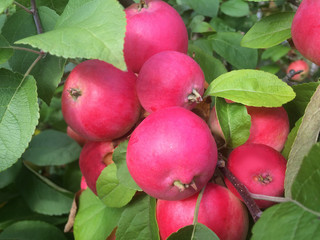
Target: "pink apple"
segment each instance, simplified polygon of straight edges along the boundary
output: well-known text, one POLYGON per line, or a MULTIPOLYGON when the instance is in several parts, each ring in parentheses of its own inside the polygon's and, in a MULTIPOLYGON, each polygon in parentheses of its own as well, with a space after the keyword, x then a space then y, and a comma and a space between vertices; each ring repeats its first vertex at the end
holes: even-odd
POLYGON ((82 190, 86 190, 88 186, 84 177, 83 176, 81 177, 80 188, 82 190))
POLYGON ((70 127, 76 132, 88 140, 97 141, 109 141, 120 137, 127 133, 136 123, 140 115, 141 107, 135 90, 136 80, 136 75, 132 72, 124 72, 105 62, 98 60, 88 60, 81 63, 74 68, 69 75, 65 83, 62 95, 62 112, 65 120, 70 127))
POLYGON ((173 50, 185 53, 187 53, 188 45, 188 36, 186 27, 179 13, 172 7, 164 1, 156 0, 146 0, 142 7, 137 2, 125 9, 127 21, 126 32, 124 41, 124 56, 128 69, 138 73, 146 60, 155 54, 167 50, 173 50))
POLYGON ((156 198, 170 200, 178 200, 189 197, 197 192, 209 181, 213 174, 216 166, 217 158, 217 151, 216 144, 206 123, 202 119, 192 112, 181 107, 172 107, 162 109, 150 114, 133 132, 129 141, 127 151, 127 163, 129 172, 136 183, 148 194, 156 198))
MULTIPOLYGON (((209 182, 206 187, 203 194, 200 205, 198 218, 198 222, 205 225, 217 234, 220 240, 242 240, 246 239, 248 228, 248 214, 246 209, 239 199, 235 196, 226 188, 216 184, 209 182)), ((194 213, 198 195, 198 193, 186 199, 178 201, 174 201, 158 200, 156 207, 156 216, 159 228, 161 239, 164 240, 168 238, 171 234, 177 231, 181 228, 193 224, 194 213)))
POLYGON ((202 100, 201 96, 204 91, 204 84, 205 80, 203 72, 199 65, 190 57, 186 54, 174 51, 165 51, 156 54, 149 58, 142 67, 137 80, 137 94, 143 108, 149 112, 153 112, 166 107, 177 106, 183 107, 187 109, 191 109, 195 107, 198 101, 202 100))
POLYGON ((320 8, 320 1, 316 0, 303 0, 299 6, 295 15, 292 22, 291 31, 292 39, 297 50, 306 58, 318 65, 320 65, 320 20, 319 16, 320 8))
POLYGON ((292 80, 297 81, 301 81, 305 79, 308 76, 309 72, 309 67, 307 63, 303 60, 298 60, 289 64, 288 68, 287 69, 287 74, 292 70, 294 70, 296 72, 301 70, 304 71, 298 74, 297 74, 291 78, 292 80))
MULTIPOLYGON (((287 161, 280 153, 267 145, 259 144, 244 144, 234 149, 228 157, 227 167, 240 182, 244 184, 251 193, 259 194, 277 197, 283 196, 284 190, 284 181, 287 161)), ((266 208, 274 204, 274 202, 262 200, 256 200, 257 205, 261 208, 266 208)), ((224 179, 227 186, 235 195, 241 199, 240 195, 228 179, 224 179)))
MULTIPOLYGON (((251 143, 264 144, 274 148, 278 151, 281 151, 283 148, 289 133, 289 121, 287 113, 283 107, 271 108, 260 107, 256 107, 246 106, 248 113, 251 117, 251 125, 249 138, 245 143, 251 143)), ((214 107, 211 111, 209 121, 209 125, 214 135, 219 137, 224 138, 220 125, 218 121, 214 107)))
POLYGON ((81 146, 83 146, 88 140, 83 137, 77 133, 69 126, 67 126, 66 132, 67 130, 67 135, 73 139, 81 146))

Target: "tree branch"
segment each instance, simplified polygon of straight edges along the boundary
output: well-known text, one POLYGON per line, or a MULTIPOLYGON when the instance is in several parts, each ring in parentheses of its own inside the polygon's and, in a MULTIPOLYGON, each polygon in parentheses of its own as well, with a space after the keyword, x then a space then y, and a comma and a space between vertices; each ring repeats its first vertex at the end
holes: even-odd
POLYGON ((13 3, 21 8, 30 14, 33 14, 33 12, 29 9, 23 5, 15 1, 13 3))
POLYGON ((37 29, 37 33, 39 34, 43 33, 43 30, 40 19, 36 6, 36 4, 35 0, 31 0, 31 11, 33 14, 34 21, 37 29))

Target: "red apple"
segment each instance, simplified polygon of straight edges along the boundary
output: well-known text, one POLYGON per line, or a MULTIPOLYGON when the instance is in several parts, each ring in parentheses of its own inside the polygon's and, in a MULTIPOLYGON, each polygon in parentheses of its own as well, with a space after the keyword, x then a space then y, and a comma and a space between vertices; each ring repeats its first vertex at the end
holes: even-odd
POLYGON ((148 194, 156 198, 170 200, 178 200, 189 197, 197 192, 209 181, 213 174, 216 166, 217 158, 217 151, 216 144, 206 123, 202 119, 192 112, 180 107, 172 107, 162 109, 151 114, 143 120, 137 128, 133 132, 129 141, 127 151, 127 163, 128 169, 135 182, 148 194))
MULTIPOLYGON (((220 240, 242 240, 246 239, 248 228, 248 215, 246 209, 239 199, 235 196, 226 188, 216 184, 209 182, 204 191, 200 204, 198 219, 198 222, 205 225, 217 234, 220 240)), ((178 201, 174 201, 158 200, 156 207, 156 216, 159 228, 161 239, 164 240, 168 238, 173 233, 184 227, 193 223, 194 213, 198 195, 198 193, 186 199, 178 201)))
POLYGON ((97 195, 96 182, 102 171, 106 166, 112 163, 112 155, 114 148, 113 142, 92 142, 88 141, 84 146, 80 154, 79 163, 80 169, 88 187, 97 195))
POLYGON ((320 8, 320 1, 316 0, 303 0, 299 6, 295 15, 292 22, 291 31, 292 39, 297 50, 306 58, 318 65, 320 65, 320 20, 319 16, 320 8))
POLYGON ((89 140, 96 141, 109 141, 120 137, 127 133, 135 124, 139 118, 141 107, 135 90, 136 80, 136 75, 132 72, 124 72, 105 62, 98 60, 88 60, 81 63, 74 68, 69 75, 65 83, 62 95, 62 112, 65 120, 70 127, 76 132, 89 140))
MULTIPOLYGON (((248 113, 251 117, 251 123, 250 134, 248 139, 245 143, 251 143, 264 144, 274 148, 278 151, 281 151, 283 148, 290 130, 289 121, 287 113, 283 107, 271 108, 260 107, 256 107, 246 106, 248 113)), ((216 115, 215 107, 211 110, 209 121, 209 125, 214 135, 224 138, 221 128, 216 115)))
POLYGON ((137 91, 138 97, 143 108, 149 112, 153 112, 166 107, 177 106, 183 107, 187 109, 191 109, 195 107, 198 101, 202 100, 201 96, 204 91, 204 84, 205 80, 203 72, 198 64, 190 57, 186 54, 174 51, 163 51, 165 52, 158 53, 149 58, 142 67, 137 80, 137 91))
POLYGON ((77 133, 69 126, 67 126, 67 135, 73 139, 81 146, 83 146, 87 141, 87 139, 86 139, 77 133))
POLYGON ((290 79, 296 81, 301 81, 305 79, 308 76, 309 72, 309 67, 307 63, 303 60, 298 60, 289 64, 288 68, 287 69, 287 74, 292 70, 294 70, 296 72, 301 70, 304 71, 298 74, 297 74, 290 79))
POLYGON ((80 188, 82 190, 86 190, 88 186, 87 185, 85 178, 83 176, 81 177, 80 188))
MULTIPOLYGON (((244 184, 251 193, 259 194, 277 197, 283 196, 284 190, 284 181, 287 161, 280 153, 267 145, 259 144, 244 144, 234 149, 228 157, 227 167, 240 182, 244 184)), ((266 208, 274 204, 274 202, 262 200, 255 200, 257 204, 260 208, 266 208)), ((224 179, 227 186, 235 195, 241 199, 240 195, 228 179, 224 179)))
POLYGON ((156 0, 146 0, 144 4, 135 3, 125 9, 127 23, 124 44, 124 56, 128 69, 138 73, 144 62, 154 54, 167 50, 172 50, 187 53, 188 45, 188 36, 186 27, 179 13, 172 7, 164 1, 156 0))

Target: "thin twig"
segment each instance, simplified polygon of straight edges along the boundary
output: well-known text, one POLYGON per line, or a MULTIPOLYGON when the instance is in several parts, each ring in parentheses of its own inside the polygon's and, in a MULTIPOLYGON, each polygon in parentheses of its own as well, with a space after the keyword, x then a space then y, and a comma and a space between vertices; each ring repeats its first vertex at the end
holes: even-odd
POLYGON ((198 196, 195 209, 194 213, 193 224, 194 225, 192 233, 191 239, 194 239, 195 231, 196 226, 195 226, 198 222, 198 217, 200 206, 201 201, 205 188, 204 186, 200 192, 198 196))
POLYGON ((303 72, 303 70, 300 70, 296 71, 292 69, 288 72, 288 74, 281 80, 287 83, 289 85, 293 85, 290 81, 294 76, 303 72))
POLYGON ((43 30, 40 19, 36 6, 36 4, 35 0, 31 0, 31 11, 33 14, 34 21, 36 26, 37 32, 39 34, 43 33, 43 30))
POLYGON ((297 7, 299 7, 299 2, 298 2, 295 0, 288 0, 288 2, 297 7))
POLYGON ((42 51, 37 51, 32 49, 21 47, 11 46, 7 48, 11 48, 15 50, 21 50, 31 52, 39 55, 44 53, 40 52, 42 51))
POLYGON ((29 9, 23 5, 15 1, 14 0, 14 4, 18 6, 30 14, 33 14, 33 12, 29 9))
POLYGON ((43 56, 44 55, 40 54, 31 65, 26 72, 24 76, 24 78, 28 76, 32 70, 33 68, 36 64, 43 56))

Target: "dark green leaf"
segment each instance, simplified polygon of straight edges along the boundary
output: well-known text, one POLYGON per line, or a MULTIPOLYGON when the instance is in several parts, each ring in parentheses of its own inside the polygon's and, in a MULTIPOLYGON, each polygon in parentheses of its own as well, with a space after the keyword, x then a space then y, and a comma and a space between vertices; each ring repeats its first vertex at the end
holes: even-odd
POLYGON ((215 96, 225 98, 246 105, 260 107, 262 106, 267 107, 277 107, 281 106, 285 103, 290 101, 295 98, 295 94, 291 87, 274 75, 263 71, 255 70, 235 70, 222 75, 213 81, 205 92, 204 96, 215 96))
POLYGON ((5 187, 12 183, 13 182, 20 171, 21 169, 21 161, 19 161, 14 164, 14 165, 2 172, 0 172, 0 189, 5 187))
POLYGON ((251 69, 256 68, 257 63, 258 59, 258 54, 257 50, 244 47, 240 46, 240 43, 243 36, 239 33, 229 32, 219 32, 209 37, 209 39, 212 43, 213 50, 222 57, 237 69, 251 69))
POLYGON ((69 163, 78 159, 81 151, 81 147, 72 139, 65 133, 53 130, 45 130, 39 134, 34 137, 30 143, 29 147, 23 155, 23 158, 39 166, 57 165, 61 165, 69 163))
POLYGON ((200 223, 196 223, 196 225, 189 225, 178 230, 177 232, 170 235, 167 240, 183 240, 187 239, 196 240, 219 240, 219 237, 210 229, 204 225, 200 223), (192 237, 192 233, 194 228, 195 228, 193 238, 190 237, 192 237))
POLYGON ((0 234, 0 240, 16 239, 23 240, 58 240, 56 239, 63 240, 67 240, 67 239, 63 233, 56 227, 48 223, 39 221, 21 221, 13 224, 8 227, 1 233, 0 234))
POLYGON ((189 26, 190 26, 192 32, 195 33, 199 33, 212 32, 214 31, 213 27, 207 22, 203 20, 205 20, 205 17, 200 15, 196 15, 191 21, 189 26))
POLYGON ((70 210, 74 195, 60 188, 51 182, 47 179, 45 179, 36 173, 26 168, 23 168, 21 173, 18 178, 16 182, 17 187, 22 196, 30 208, 32 210, 37 213, 49 215, 59 215, 68 213, 70 210))
POLYGON ((25 78, 19 74, 15 74, 8 70, 0 69, 0 98, 1 102, 0 107, 0 172, 8 168, 14 164, 26 149, 38 122, 39 112, 39 107, 37 102, 36 83, 33 77, 29 76, 25 78))
POLYGON ((286 46, 281 45, 277 45, 277 46, 272 47, 266 50, 262 53, 262 59, 272 59, 273 62, 275 62, 277 61, 284 56, 289 52, 291 48, 286 46))
POLYGON ((248 3, 245 2, 241 0, 228 0, 230 1, 226 1, 221 4, 221 11, 225 14, 234 17, 242 17, 248 15, 250 12, 248 3))
POLYGON ((59 18, 57 23, 52 31, 45 32, 44 34, 37 35, 22 39, 16 42, 19 44, 28 44, 32 46, 54 55, 66 58, 76 58, 99 59, 108 62, 123 70, 127 69, 124 61, 123 50, 126 22, 125 13, 118 1, 114 0, 104 1, 106 0, 70 0, 63 13, 59 18))
POLYGON ((81 193, 79 204, 79 209, 76 216, 74 224, 74 233, 75 239, 80 240, 87 240, 91 239, 98 240, 105 240, 116 226, 120 218, 123 209, 119 208, 110 208, 105 205, 90 189, 88 189, 81 193))
POLYGON ((103 201, 106 206, 111 207, 122 207, 129 203, 134 195, 136 191, 136 190, 129 188, 126 186, 120 183, 117 177, 117 168, 115 164, 110 164, 102 171, 96 183, 98 196, 103 201))
POLYGON ((129 204, 126 207, 121 216, 116 234, 116 239, 119 240, 133 239, 146 240, 159 240, 159 232, 157 224, 155 215, 156 207, 156 199, 152 198, 147 195, 139 195, 129 204))
POLYGON ((291 197, 292 189, 291 189, 295 178, 297 175, 304 157, 308 154, 311 148, 317 141, 320 129, 320 116, 319 112, 320 106, 320 85, 315 92, 306 108, 303 118, 296 137, 289 154, 286 172, 285 185, 285 197, 291 197))
POLYGON ((224 135, 227 145, 233 148, 241 145, 245 143, 249 137, 250 133, 251 122, 251 118, 247 111, 246 107, 244 105, 236 103, 231 103, 227 104, 225 100, 220 98, 216 98, 215 104, 217 115, 218 120, 224 135))
POLYGON ((223 19, 216 17, 215 17, 211 19, 209 23, 214 28, 216 32, 235 32, 235 29, 228 25, 223 19))
POLYGON ((320 177, 320 163, 319 159, 320 153, 320 143, 316 143, 311 149, 307 156, 304 158, 298 173, 292 185, 292 198, 296 200, 308 208, 320 213, 320 193, 319 189, 320 177))
POLYGON ((194 59, 200 66, 203 71, 205 76, 205 80, 209 83, 210 83, 216 78, 222 74, 226 73, 227 71, 223 64, 222 65, 221 61, 212 56, 212 52, 207 53, 199 47, 193 44, 189 44, 188 50, 188 54, 192 57, 194 53, 194 59))
POLYGON ((253 234, 251 239, 254 240, 291 240, 314 239, 318 239, 320 235, 320 221, 318 217, 310 213, 303 210, 303 209, 292 203, 288 202, 289 203, 282 203, 271 207, 264 211, 261 217, 254 226, 252 230, 253 234))
POLYGON ((275 64, 273 64, 269 65, 261 66, 259 69, 266 72, 273 74, 274 74, 278 73, 281 69, 279 65, 275 64))
MULTIPOLYGON (((62 77, 66 60, 46 53, 45 57, 40 60, 31 71, 30 75, 34 76, 37 82, 38 92, 39 97, 49 104, 55 90, 62 77)), ((20 10, 10 17, 5 24, 2 30, 2 34, 12 46, 25 47, 25 46, 13 44, 19 39, 34 35, 37 33, 32 15, 22 10, 20 10)), ((37 54, 30 52, 20 50, 16 50, 13 55, 9 60, 10 65, 13 70, 20 73, 25 74, 28 69, 38 56, 37 54)), ((52 10, 46 7, 39 7, 39 13, 41 22, 45 32, 51 30, 54 26, 59 16, 52 10)))
POLYGON ((113 160, 116 165, 117 169, 117 177, 119 181, 119 183, 128 188, 135 190, 141 191, 141 189, 134 181, 129 172, 127 167, 126 156, 127 151, 128 141, 125 141, 118 145, 114 151, 112 157, 113 160))
POLYGON ((248 31, 241 41, 241 45, 245 47, 254 48, 267 48, 275 46, 291 37, 291 24, 294 16, 294 12, 280 12, 282 13, 277 13, 266 17, 262 19, 258 22, 254 24, 252 28, 248 31))
POLYGON ((13 54, 13 49, 11 49, 11 47, 8 41, 1 35, 0 36, 0 64, 5 63, 13 54))
POLYGON ((217 16, 218 11, 219 7, 219 0, 209 0, 211 1, 203 0, 196 0, 198 1, 190 0, 177 0, 177 3, 180 5, 186 5, 193 9, 196 13, 206 16, 211 17, 217 16))

